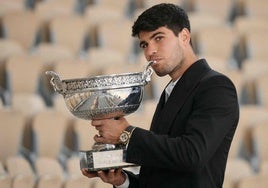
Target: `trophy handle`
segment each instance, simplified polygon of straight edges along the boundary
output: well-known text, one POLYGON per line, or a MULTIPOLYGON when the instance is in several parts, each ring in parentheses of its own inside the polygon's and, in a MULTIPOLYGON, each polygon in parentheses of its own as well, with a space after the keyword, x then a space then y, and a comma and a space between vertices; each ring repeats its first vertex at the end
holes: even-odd
POLYGON ((57 73, 56 73, 52 71, 46 71, 46 75, 50 75, 52 77, 50 81, 50 82, 52 85, 55 91, 63 95, 66 91, 66 86, 61 80, 57 73))
POLYGON ((149 61, 144 71, 143 70, 142 78, 145 83, 146 84, 151 81, 151 76, 153 72, 153 68, 152 70, 151 65, 155 62, 153 61, 149 61))

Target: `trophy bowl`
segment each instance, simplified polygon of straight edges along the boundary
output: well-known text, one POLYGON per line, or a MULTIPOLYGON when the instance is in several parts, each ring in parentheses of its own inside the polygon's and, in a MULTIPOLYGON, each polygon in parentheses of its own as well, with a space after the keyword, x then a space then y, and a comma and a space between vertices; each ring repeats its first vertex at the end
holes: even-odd
MULTIPOLYGON (((55 91, 63 96, 68 109, 72 114, 78 118, 89 120, 116 118, 130 114, 136 111, 139 107, 143 97, 144 90, 144 86, 151 80, 151 76, 153 72, 151 65, 154 61, 150 61, 143 72, 117 74, 109 75, 104 75, 85 78, 75 79, 61 80, 57 73, 51 71, 47 71, 46 74, 52 76, 50 81, 55 91)), ((120 168, 124 167, 135 166, 135 164, 125 162, 125 146, 121 144, 113 145, 114 144, 95 143, 90 151, 79 151, 80 159, 80 168, 85 168, 91 171, 105 170, 113 168, 120 168)))
POLYGON ((99 119, 114 118, 127 115, 134 112, 139 108, 143 95, 144 91, 144 87, 150 80, 151 75, 153 71, 149 66, 152 64, 149 63, 146 68, 143 72, 129 73, 118 74, 110 75, 104 75, 85 78, 75 79, 61 80, 57 73, 51 71, 47 71, 46 74, 52 77, 50 81, 55 91, 63 95, 66 105, 69 111, 75 116, 79 118, 88 120, 95 119, 99 119))

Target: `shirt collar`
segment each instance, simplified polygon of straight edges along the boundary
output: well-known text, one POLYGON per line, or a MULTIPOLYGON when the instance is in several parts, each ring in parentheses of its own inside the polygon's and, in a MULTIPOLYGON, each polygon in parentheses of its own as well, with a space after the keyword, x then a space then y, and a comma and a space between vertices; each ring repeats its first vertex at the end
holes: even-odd
POLYGON ((165 89, 166 95, 166 99, 169 97, 173 89, 180 78, 179 78, 175 81, 171 81, 165 89))

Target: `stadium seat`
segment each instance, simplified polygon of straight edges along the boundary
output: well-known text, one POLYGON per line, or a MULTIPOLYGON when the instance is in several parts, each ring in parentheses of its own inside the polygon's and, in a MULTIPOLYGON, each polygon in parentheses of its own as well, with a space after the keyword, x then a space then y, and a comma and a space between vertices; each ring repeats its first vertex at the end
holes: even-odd
POLYGON ((51 42, 59 45, 68 47, 71 50, 79 57, 83 52, 85 50, 85 46, 87 38, 89 34, 89 28, 86 21, 83 16, 77 16, 74 15, 70 16, 58 16, 51 19, 49 25, 49 29, 51 38, 51 42))
POLYGON ((268 182, 268 175, 260 175, 256 174, 258 175, 253 175, 249 177, 242 178, 238 183, 238 184, 237 188, 250 188, 254 187, 263 188, 267 188, 268 182))
POLYGON ((33 157, 32 161, 34 161, 40 157, 49 157, 53 159, 58 160, 63 164, 70 153, 69 148, 68 150, 67 143, 68 139, 73 139, 71 138, 66 138, 68 128, 71 122, 69 118, 53 110, 48 110, 40 112, 34 116, 32 123, 33 139, 33 157))
POLYGON ((258 171, 259 170, 262 163, 262 162, 267 161, 268 161, 268 150, 267 146, 268 138, 266 134, 268 130, 268 120, 263 121, 259 122, 252 128, 252 133, 253 147, 256 163, 255 169, 256 167, 258 171))
POLYGON ((99 47, 110 48, 116 50, 125 55, 125 57, 126 61, 130 59, 134 52, 133 51, 133 46, 134 42, 132 37, 131 36, 131 31, 132 23, 130 20, 126 19, 119 19, 117 20, 107 20, 98 25, 97 32, 97 38, 99 46, 99 47))
POLYGON ((32 11, 28 10, 24 10, 8 12, 4 14, 2 20, 3 20, 4 36, 6 38, 15 40, 21 44, 25 49, 30 50, 38 43, 38 37, 41 27, 41 21, 37 15, 32 11))
POLYGON ((227 163, 225 174, 225 181, 227 182, 233 186, 233 188, 236 187, 240 180, 247 177, 251 176, 255 173, 254 172, 251 168, 250 164, 246 161, 242 159, 236 158, 232 158, 228 160, 227 163))
POLYGON ((36 170, 37 180, 36 188, 47 188, 51 187, 56 188, 62 188, 62 187, 64 184, 64 174, 63 169, 59 162, 55 159, 47 157, 38 157, 34 164, 36 170))
POLYGON ((34 188, 36 178, 33 170, 30 164, 25 158, 16 156, 17 157, 9 157, 7 160, 7 168, 8 174, 12 177, 13 181, 13 183, 12 187, 17 188, 34 188))
POLYGON ((6 161, 9 157, 23 155, 24 147, 24 142, 23 144, 24 136, 24 132, 26 125, 26 120, 25 116, 21 113, 16 111, 5 109, 7 110, 0 110, 0 115, 1 123, 0 130, 1 128, 0 135, 0 161, 4 164, 6 164, 6 161))
POLYGON ((10 188, 12 185, 12 178, 9 176, 4 168, 4 166, 0 161, 0 178, 1 176, 0 181, 0 187, 3 188, 10 188))
POLYGON ((64 188, 78 188, 76 187, 83 188, 90 188, 94 185, 91 185, 94 183, 94 179, 90 179, 84 176, 83 175, 80 169, 80 161, 79 157, 74 157, 76 156, 69 158, 66 163, 67 175, 68 178, 65 183, 64 188))

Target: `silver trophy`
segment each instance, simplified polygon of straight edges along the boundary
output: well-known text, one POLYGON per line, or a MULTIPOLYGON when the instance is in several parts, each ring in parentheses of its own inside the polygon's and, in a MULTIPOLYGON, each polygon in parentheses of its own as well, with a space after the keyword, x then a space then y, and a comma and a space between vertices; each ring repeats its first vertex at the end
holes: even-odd
MULTIPOLYGON (((147 83, 151 81, 151 76, 153 72, 151 65, 153 61, 149 62, 144 71, 140 72, 97 76, 87 78, 75 79, 61 80, 57 73, 51 71, 47 71, 46 74, 52 76, 50 81, 55 91, 63 96, 67 107, 72 114, 77 117, 88 120, 112 118, 116 118, 127 115, 136 111, 139 107, 143 97, 144 87, 147 83)), ((86 168, 90 171, 95 171, 134 166, 135 164, 125 162, 125 147, 122 143, 117 145, 111 144, 96 143, 92 146, 92 150, 79 152, 80 158, 80 168, 86 168)))

